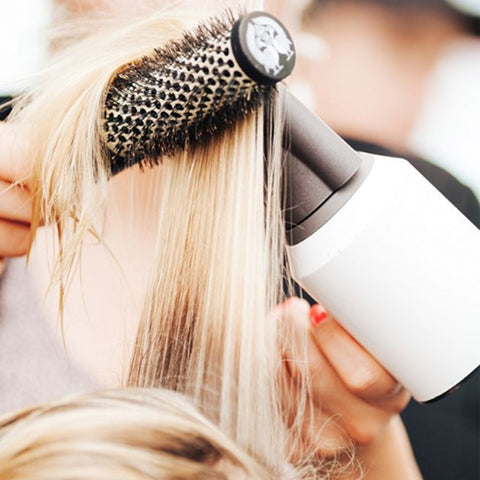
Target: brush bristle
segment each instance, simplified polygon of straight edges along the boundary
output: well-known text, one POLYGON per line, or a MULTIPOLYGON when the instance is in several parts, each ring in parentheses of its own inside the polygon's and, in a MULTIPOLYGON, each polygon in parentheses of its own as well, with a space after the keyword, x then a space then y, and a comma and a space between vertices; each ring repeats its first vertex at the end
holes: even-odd
POLYGON ((245 75, 235 59, 230 42, 231 29, 236 19, 234 14, 229 11, 200 25, 193 31, 185 34, 181 40, 170 42, 162 48, 155 50, 152 54, 124 67, 113 80, 106 96, 104 124, 105 143, 110 153, 112 172, 116 173, 134 164, 149 165, 158 163, 160 157, 198 144, 222 133, 257 109, 274 94, 275 87, 271 85, 260 85, 245 75))

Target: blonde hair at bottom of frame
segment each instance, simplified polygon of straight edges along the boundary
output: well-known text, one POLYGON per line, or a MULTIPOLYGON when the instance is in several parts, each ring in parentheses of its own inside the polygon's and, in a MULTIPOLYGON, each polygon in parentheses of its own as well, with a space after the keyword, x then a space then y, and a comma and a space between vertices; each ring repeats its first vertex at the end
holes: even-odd
POLYGON ((20 411, 0 417, 0 480, 208 480, 246 480, 250 478, 268 479, 269 475, 253 460, 237 448, 229 438, 201 415, 185 397, 177 393, 160 389, 122 389, 79 395, 57 402, 20 411))

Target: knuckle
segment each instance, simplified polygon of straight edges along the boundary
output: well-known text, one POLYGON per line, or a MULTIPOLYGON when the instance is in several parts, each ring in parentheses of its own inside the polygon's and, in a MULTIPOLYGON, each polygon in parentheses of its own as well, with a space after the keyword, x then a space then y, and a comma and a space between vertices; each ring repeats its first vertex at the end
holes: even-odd
POLYGON ((369 444, 375 440, 379 433, 380 429, 380 425, 377 424, 377 422, 364 422, 358 421, 350 423, 350 435, 352 439, 357 445, 364 446, 369 444))
POLYGON ((354 441, 357 445, 364 446, 368 445, 369 444, 374 440, 375 436, 372 431, 359 431, 361 432, 356 432, 352 437, 354 441))
POLYGON ((406 403, 394 402, 390 408, 393 413, 398 414, 402 412, 405 408, 406 407, 406 403))
POLYGON ((374 369, 367 367, 363 367, 357 369, 354 374, 346 378, 345 381, 348 389, 353 393, 357 395, 362 395, 370 393, 371 391, 375 389, 378 381, 378 377, 374 369))
POLYGON ((13 257, 25 255, 28 251, 30 246, 31 240, 31 233, 29 227, 23 227, 16 230, 11 236, 6 235, 9 239, 7 244, 3 243, 1 251, 2 249, 4 256, 9 256, 13 257))
POLYGON ((22 255, 28 252, 30 246, 31 240, 31 234, 29 228, 22 236, 21 240, 20 241, 19 246, 21 254, 22 255))
POLYGON ((402 394, 393 399, 390 408, 394 413, 398 414, 402 412, 407 406, 410 401, 411 397, 410 396, 407 392, 403 392, 402 394))
POLYGON ((386 397, 394 397, 400 391, 401 387, 400 387, 399 383, 398 383, 392 379, 387 382, 386 381, 383 390, 385 391, 383 392, 386 397))

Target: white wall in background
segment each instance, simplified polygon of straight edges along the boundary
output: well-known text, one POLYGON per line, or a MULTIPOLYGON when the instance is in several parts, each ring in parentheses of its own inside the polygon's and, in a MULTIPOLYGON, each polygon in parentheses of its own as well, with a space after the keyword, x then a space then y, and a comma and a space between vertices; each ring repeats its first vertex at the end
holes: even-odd
POLYGON ((457 8, 468 14, 476 16, 480 16, 480 0, 447 0, 448 3, 457 8))
POLYGON ((51 0, 0 0, 0 95, 16 93, 28 86, 28 78, 42 66, 46 58, 47 50, 47 45, 45 33, 49 25, 51 14, 51 0))
POLYGON ((480 41, 473 40, 450 45, 439 60, 431 76, 427 94, 420 113, 412 130, 408 142, 412 151, 446 169, 474 191, 480 201, 480 155, 479 151, 480 125, 480 41))

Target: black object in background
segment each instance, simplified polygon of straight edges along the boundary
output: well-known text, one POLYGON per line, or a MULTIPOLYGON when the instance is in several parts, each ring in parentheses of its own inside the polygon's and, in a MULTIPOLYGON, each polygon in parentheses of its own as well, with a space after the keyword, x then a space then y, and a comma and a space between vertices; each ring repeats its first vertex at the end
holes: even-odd
POLYGON ((5 120, 10 113, 11 111, 11 105, 5 106, 5 103, 9 102, 11 99, 11 97, 7 97, 3 96, 0 95, 0 121, 1 121, 5 120))

